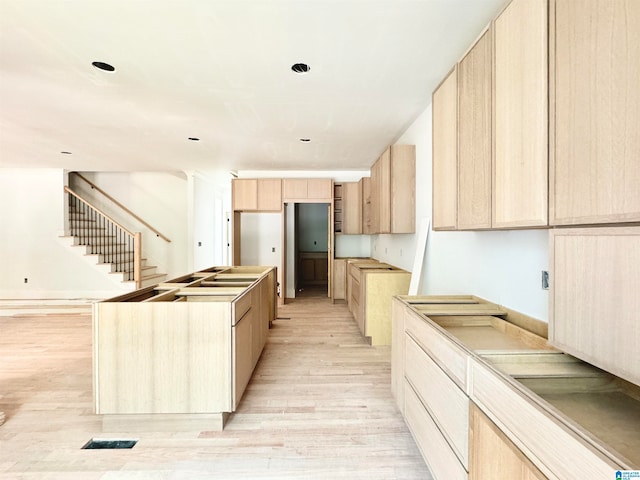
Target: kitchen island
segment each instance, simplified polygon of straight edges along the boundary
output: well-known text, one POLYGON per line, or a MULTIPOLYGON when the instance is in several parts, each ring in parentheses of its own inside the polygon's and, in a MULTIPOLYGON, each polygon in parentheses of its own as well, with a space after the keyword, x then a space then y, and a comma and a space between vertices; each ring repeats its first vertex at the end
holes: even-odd
POLYGON ((143 425, 157 421, 181 423, 188 421, 209 429, 222 429, 229 414, 236 410, 265 344, 270 324, 276 317, 276 271, 274 267, 214 267, 94 304, 93 317, 93 368, 95 413, 103 415, 103 423, 131 425, 132 421, 143 425))

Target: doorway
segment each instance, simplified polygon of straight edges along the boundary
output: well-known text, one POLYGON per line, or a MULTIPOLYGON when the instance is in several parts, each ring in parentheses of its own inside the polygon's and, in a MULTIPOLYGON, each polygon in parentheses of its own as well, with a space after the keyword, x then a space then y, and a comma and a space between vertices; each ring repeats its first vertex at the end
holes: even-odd
POLYGON ((332 249, 331 212, 330 203, 296 203, 285 205, 284 213, 285 217, 285 245, 283 249, 285 253, 285 298, 329 296, 332 249))

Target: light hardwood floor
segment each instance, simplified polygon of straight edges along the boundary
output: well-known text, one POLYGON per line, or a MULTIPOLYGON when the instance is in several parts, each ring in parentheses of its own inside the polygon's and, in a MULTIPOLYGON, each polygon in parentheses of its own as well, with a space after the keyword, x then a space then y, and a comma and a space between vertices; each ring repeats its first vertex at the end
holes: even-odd
POLYGON ((146 431, 103 431, 101 418, 92 413, 91 344, 91 322, 88 314, 66 314, 0 316, 0 410, 6 413, 6 423, 0 427, 0 479, 280 479, 431 479, 430 475, 392 399, 390 388, 390 347, 368 347, 345 305, 333 305, 327 298, 302 298, 279 309, 279 319, 275 321, 267 344, 238 411, 231 417, 222 433, 203 429, 175 431, 165 425, 146 431), (81 450, 82 445, 92 438, 137 438, 139 443, 131 450, 81 450))

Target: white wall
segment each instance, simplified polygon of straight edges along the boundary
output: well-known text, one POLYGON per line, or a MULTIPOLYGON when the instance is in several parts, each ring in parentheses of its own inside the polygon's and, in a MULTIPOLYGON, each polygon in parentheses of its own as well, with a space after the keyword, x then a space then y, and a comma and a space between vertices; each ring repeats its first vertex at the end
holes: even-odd
POLYGON ((77 255, 58 238, 64 234, 65 198, 63 190, 66 175, 62 169, 0 169, 0 223, 2 230, 0 234, 0 299, 45 299, 104 298, 122 293, 121 289, 104 274, 90 267, 81 255, 77 255), (29 283, 24 283, 26 277, 29 283))
MULTIPOLYGON (((423 267, 420 294, 473 294, 503 305, 544 321, 548 321, 548 291, 541 290, 541 270, 548 270, 548 230, 520 230, 514 231, 462 232, 430 232, 423 267)), ((431 176, 432 163, 431 152, 431 106, 400 137, 397 144, 416 144, 416 219, 418 228, 422 218, 430 218, 432 205, 431 176)), ((412 234, 373 236, 371 240, 372 257, 412 271, 418 233, 412 234)))

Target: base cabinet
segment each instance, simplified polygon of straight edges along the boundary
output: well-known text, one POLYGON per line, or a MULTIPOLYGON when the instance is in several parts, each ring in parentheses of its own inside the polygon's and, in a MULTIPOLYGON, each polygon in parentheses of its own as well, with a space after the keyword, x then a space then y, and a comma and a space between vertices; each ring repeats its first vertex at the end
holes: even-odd
POLYGON ((388 264, 371 261, 351 261, 347 263, 347 280, 348 306, 363 336, 368 337, 372 345, 391 345, 391 321, 392 299, 394 295, 404 295, 408 292, 411 274, 388 264))
POLYGON ((640 387, 551 347, 545 338, 531 332, 540 328, 536 320, 472 296, 398 296, 393 299, 393 326, 391 380, 392 393, 435 479, 466 478, 480 479, 509 478, 537 479, 614 478, 617 470, 638 470, 640 466, 640 387))

